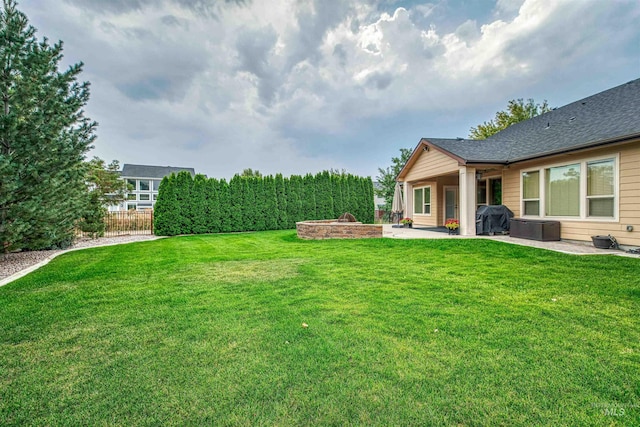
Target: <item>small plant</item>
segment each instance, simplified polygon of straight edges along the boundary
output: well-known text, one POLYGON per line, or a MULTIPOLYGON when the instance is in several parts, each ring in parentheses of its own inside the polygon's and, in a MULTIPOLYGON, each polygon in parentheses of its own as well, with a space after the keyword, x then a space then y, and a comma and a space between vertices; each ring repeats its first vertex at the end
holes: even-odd
POLYGON ((446 228, 452 231, 456 230, 460 227, 459 220, 455 219, 447 219, 445 226, 446 228))
POLYGON ((406 217, 408 218, 403 218, 400 222, 404 225, 412 225, 413 223, 413 219, 406 217))

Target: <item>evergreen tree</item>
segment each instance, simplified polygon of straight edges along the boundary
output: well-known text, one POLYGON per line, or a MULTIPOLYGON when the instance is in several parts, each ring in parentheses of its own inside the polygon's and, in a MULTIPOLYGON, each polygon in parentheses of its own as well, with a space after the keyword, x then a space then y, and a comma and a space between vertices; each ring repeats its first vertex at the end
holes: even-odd
POLYGON ((302 206, 302 220, 313 220, 317 219, 316 200, 316 181, 313 175, 307 173, 302 179, 302 192, 301 196, 302 206))
POLYGON ((285 191, 285 180, 281 174, 276 174, 274 183, 276 195, 276 210, 278 214, 277 217, 277 229, 285 229, 289 228, 288 219, 287 212, 288 214, 287 197, 285 191))
POLYGON ((288 178, 284 178, 284 190, 286 201, 286 213, 287 217, 286 228, 289 229, 295 228, 295 218, 296 220, 295 211, 295 206, 293 202, 293 191, 292 184, 293 176, 288 178))
POLYGON ((244 231, 243 224, 243 209, 244 197, 243 180, 239 175, 235 175, 229 182, 229 210, 228 231, 244 231))
POLYGON ((206 183, 205 190, 206 197, 207 233, 219 233, 222 229, 221 209, 219 197, 219 188, 220 184, 218 180, 214 178, 210 178, 206 183))
POLYGON ((358 220, 364 223, 372 223, 374 218, 374 210, 373 187, 371 179, 368 177, 357 177, 358 197, 358 220))
POLYGON ((230 191, 230 185, 225 179, 221 179, 218 183, 217 189, 219 214, 220 220, 220 232, 229 232, 233 231, 232 224, 232 205, 230 191))
POLYGON ((331 183, 332 195, 334 210, 333 218, 338 218, 345 213, 343 197, 342 182, 343 178, 343 174, 333 173, 331 176, 331 183))
MULTIPOLYGON (((261 196, 261 190, 258 186, 258 181, 262 180, 255 177, 243 177, 243 184, 242 211, 243 212, 242 221, 242 226, 241 231, 254 231, 258 230, 257 223, 260 218, 259 212, 257 212, 258 206, 256 198, 261 196)), ((261 230, 264 230, 264 224, 263 222, 261 230)))
POLYGON ((121 179, 119 174, 120 166, 118 161, 114 160, 108 166, 101 158, 95 157, 92 160, 86 163, 87 169, 87 175, 85 179, 88 191, 88 203, 86 207, 82 218, 79 224, 79 228, 86 234, 88 233, 91 237, 98 237, 104 235, 105 227, 105 216, 108 215, 107 207, 116 205, 125 200, 125 196, 127 189, 127 185, 125 181, 121 179))
POLYGON ((82 71, 82 63, 73 65, 63 72, 59 72, 59 64, 62 59, 62 41, 50 46, 46 38, 40 43, 35 36, 36 29, 29 25, 26 15, 18 11, 15 0, 4 0, 0 16, 0 103, 0 241, 4 253, 14 249, 41 249, 67 246, 73 241, 75 227, 88 203, 85 181, 84 155, 91 148, 96 124, 85 117, 82 110, 89 100, 89 83, 76 80, 82 71))
POLYGON ((264 177, 264 196, 263 215, 265 219, 267 230, 275 230, 279 229, 279 220, 281 213, 278 207, 278 196, 276 190, 276 179, 271 175, 264 177))
POLYGON ((347 190, 346 211, 352 213, 358 221, 362 221, 359 214, 358 203, 358 186, 357 177, 353 175, 349 174, 347 177, 347 190))
POLYGON ((292 229, 296 227, 296 222, 302 221, 304 219, 304 215, 302 207, 302 177, 298 175, 294 175, 287 180, 289 188, 287 192, 287 209, 289 225, 292 229))
POLYGON ((316 211, 318 219, 332 219, 334 214, 333 209, 333 201, 331 195, 330 175, 328 171, 324 171, 315 175, 316 187, 316 211))
POLYGON ((154 206, 154 234, 161 236, 171 236, 180 234, 181 232, 179 224, 180 220, 180 211, 176 193, 176 177, 174 173, 163 178, 160 184, 158 194, 158 198, 154 206))
POLYGON ((367 208, 364 223, 374 223, 375 219, 375 199, 374 195, 375 193, 372 179, 368 176, 365 180, 365 186, 367 194, 367 198, 365 201, 365 205, 367 208))
POLYGON ((208 183, 207 182, 207 178, 201 174, 197 174, 194 179, 191 195, 192 233, 195 234, 203 234, 208 232, 208 225, 207 204, 206 195, 208 183))
POLYGON ((179 224, 180 234, 191 234, 193 225, 193 204, 192 195, 193 179, 190 173, 186 171, 180 171, 176 177, 176 196, 179 208, 179 224))

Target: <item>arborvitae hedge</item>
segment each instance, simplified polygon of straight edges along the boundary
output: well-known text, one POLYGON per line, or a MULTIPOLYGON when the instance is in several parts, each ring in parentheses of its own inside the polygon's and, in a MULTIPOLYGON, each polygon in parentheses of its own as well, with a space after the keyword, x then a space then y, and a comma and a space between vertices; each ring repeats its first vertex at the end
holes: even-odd
POLYGON ((350 212, 362 223, 372 223, 374 219, 374 206, 373 183, 369 177, 365 178, 343 173, 339 174, 326 171, 315 175, 309 174, 303 177, 296 175, 286 178, 281 175, 261 177, 243 177, 237 174, 229 182, 199 175, 194 178, 186 171, 162 179, 155 208, 154 231, 156 235, 199 234, 206 233, 285 229, 293 229, 297 221, 320 219, 333 219, 345 212, 350 212))
POLYGON ((180 211, 176 196, 176 188, 175 186, 176 176, 172 173, 170 176, 164 177, 160 184, 158 198, 154 207, 154 229, 156 234, 170 236, 180 234, 181 230, 180 225, 180 211))

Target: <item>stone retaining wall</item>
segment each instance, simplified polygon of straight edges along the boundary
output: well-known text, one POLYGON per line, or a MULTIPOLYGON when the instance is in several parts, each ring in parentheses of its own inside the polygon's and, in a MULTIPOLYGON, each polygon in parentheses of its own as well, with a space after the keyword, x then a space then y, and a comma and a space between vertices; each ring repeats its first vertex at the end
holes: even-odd
POLYGON ((382 224, 363 224, 359 222, 337 222, 337 220, 317 220, 315 221, 304 221, 296 223, 297 234, 299 238, 306 239, 329 239, 374 238, 379 238, 383 237, 382 224))

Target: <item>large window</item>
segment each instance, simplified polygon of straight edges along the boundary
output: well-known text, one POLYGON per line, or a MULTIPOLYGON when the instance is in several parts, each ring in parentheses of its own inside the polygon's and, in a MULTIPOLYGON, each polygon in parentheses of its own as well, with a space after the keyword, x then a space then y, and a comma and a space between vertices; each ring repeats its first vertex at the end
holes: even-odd
POLYGON ((140 180, 139 183, 139 187, 140 191, 149 191, 150 189, 150 185, 149 180, 140 180))
POLYGON ((545 170, 546 206, 546 216, 580 216, 580 164, 571 164, 571 165, 549 168, 545 170))
POLYGON ((426 187, 414 189, 414 214, 424 214, 431 215, 431 186, 426 187))
POLYGON ((159 186, 161 181, 159 180, 153 180, 153 191, 157 191, 159 190, 159 186))
POLYGON ((528 216, 591 218, 606 218, 610 219, 615 217, 616 189, 616 159, 607 159, 589 160, 571 164, 555 166, 542 169, 523 172, 521 176, 522 189, 522 214, 528 216))
POLYGON ((589 162, 587 164, 587 215, 590 217, 614 217, 614 185, 614 162, 611 158, 606 160, 589 162))
POLYGON ((133 191, 137 190, 136 182, 138 182, 134 179, 127 179, 127 185, 129 190, 133 191))
POLYGON ((538 216, 540 213, 540 175, 539 171, 531 171, 522 173, 523 196, 522 194, 524 215, 538 216))

